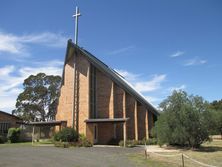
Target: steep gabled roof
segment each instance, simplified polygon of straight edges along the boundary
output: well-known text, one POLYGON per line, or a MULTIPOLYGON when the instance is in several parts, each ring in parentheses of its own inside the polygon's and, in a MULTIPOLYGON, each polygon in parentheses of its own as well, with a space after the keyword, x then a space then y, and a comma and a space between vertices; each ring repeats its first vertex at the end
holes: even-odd
MULTIPOLYGON (((70 38, 70 40, 68 40, 66 54, 64 63, 64 67, 69 58, 75 54, 75 53, 79 52, 86 57, 87 60, 102 72, 103 72, 107 75, 119 86, 129 94, 133 96, 139 102, 145 106, 147 106, 145 107, 152 110, 149 110, 155 114, 155 115, 159 115, 159 113, 156 109, 156 108, 151 105, 145 98, 144 96, 134 89, 132 85, 125 80, 121 75, 111 68, 104 63, 89 52, 82 48, 81 48, 73 43, 70 38)), ((64 78, 64 68, 63 71, 62 82, 63 84, 64 78)))

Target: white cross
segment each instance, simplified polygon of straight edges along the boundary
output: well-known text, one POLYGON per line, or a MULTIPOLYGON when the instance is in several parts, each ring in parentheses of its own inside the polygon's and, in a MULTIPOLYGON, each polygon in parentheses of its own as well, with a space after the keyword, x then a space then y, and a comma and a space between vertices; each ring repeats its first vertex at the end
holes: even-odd
POLYGON ((76 7, 76 13, 71 17, 75 17, 76 21, 75 19, 75 43, 77 46, 78 40, 78 17, 82 15, 79 13, 79 9, 80 8, 76 7))

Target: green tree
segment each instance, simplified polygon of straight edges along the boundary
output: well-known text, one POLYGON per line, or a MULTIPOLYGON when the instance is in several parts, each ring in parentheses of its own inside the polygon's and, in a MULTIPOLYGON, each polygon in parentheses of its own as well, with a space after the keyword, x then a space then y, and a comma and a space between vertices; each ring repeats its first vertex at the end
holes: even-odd
POLYGON ((20 117, 26 121, 42 121, 51 120, 55 119, 56 110, 58 102, 60 83, 61 85, 61 77, 59 76, 55 76, 49 75, 48 77, 45 73, 40 73, 36 75, 31 75, 26 79, 25 79, 23 84, 24 90, 21 94, 17 97, 16 108, 12 113, 20 117))
POLYGON ((212 119, 213 120, 211 126, 212 124, 212 129, 211 127, 213 134, 221 134, 222 137, 222 100, 216 100, 214 101, 211 103, 210 102, 210 107, 209 107, 212 111, 211 115, 212 119))
POLYGON ((165 144, 176 145, 194 147, 198 147, 205 141, 209 140, 209 134, 208 125, 205 118, 204 113, 208 111, 208 102, 204 101, 202 97, 198 96, 191 96, 193 95, 188 96, 187 92, 181 91, 174 91, 171 96, 170 96, 160 104, 160 108, 162 111, 156 123, 155 122, 154 132, 157 137, 159 145, 165 144))

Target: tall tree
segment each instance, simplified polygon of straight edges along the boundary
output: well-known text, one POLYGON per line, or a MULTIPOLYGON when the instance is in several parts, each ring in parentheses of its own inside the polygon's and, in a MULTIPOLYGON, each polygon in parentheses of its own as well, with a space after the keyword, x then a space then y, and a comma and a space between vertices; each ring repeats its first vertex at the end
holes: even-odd
POLYGON ((222 139, 222 137, 222 99, 220 100, 216 101, 218 100, 216 100, 211 103, 210 104, 210 109, 214 110, 212 112, 213 124, 212 122, 213 127, 212 128, 214 133, 212 134, 219 134, 220 132, 221 136, 222 139))
POLYGON ((159 145, 165 144, 176 145, 195 147, 199 147, 203 142, 208 140, 209 136, 208 125, 205 118, 204 113, 208 112, 208 102, 204 101, 202 97, 189 95, 183 91, 174 91, 171 96, 170 96, 160 104, 160 109, 161 107, 162 112, 155 125, 154 131, 157 137, 159 145))
POLYGON ((26 79, 25 79, 23 84, 24 90, 21 94, 17 97, 16 108, 12 113, 22 118, 23 120, 28 121, 43 121, 54 120, 55 118, 56 110, 58 102, 60 83, 61 85, 61 77, 59 76, 47 75, 43 73, 40 73, 36 75, 31 75, 26 79))

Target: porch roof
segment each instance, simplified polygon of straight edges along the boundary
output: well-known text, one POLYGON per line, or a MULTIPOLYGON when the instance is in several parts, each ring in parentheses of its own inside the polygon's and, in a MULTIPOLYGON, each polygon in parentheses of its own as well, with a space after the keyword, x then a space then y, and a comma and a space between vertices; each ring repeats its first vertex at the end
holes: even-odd
POLYGON ((46 122, 31 122, 27 123, 21 122, 17 122, 18 124, 22 124, 36 126, 54 126, 61 125, 65 123, 67 123, 67 121, 48 121, 46 122))
POLYGON ((100 118, 96 119, 86 119, 85 122, 88 123, 122 123, 127 121, 128 120, 130 119, 128 118, 110 118, 112 119, 108 118, 100 118))

